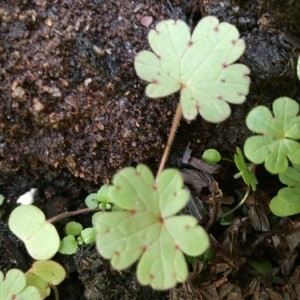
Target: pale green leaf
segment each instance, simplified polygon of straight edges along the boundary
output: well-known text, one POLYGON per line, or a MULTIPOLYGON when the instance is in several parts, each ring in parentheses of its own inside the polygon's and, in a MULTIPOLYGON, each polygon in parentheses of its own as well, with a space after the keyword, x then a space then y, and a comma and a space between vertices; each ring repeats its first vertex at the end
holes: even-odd
POLYGON ((40 300, 42 299, 38 291, 35 287, 30 286, 26 286, 26 279, 25 274, 21 271, 17 269, 12 269, 7 272, 5 279, 2 272, 0 272, 1 276, 0 277, 0 299, 7 300, 15 300, 13 299, 22 300, 26 300, 30 299, 35 300, 40 300))
POLYGON ((80 235, 82 230, 83 230, 83 227, 79 222, 71 221, 72 222, 68 222, 65 228, 66 234, 69 235, 78 236, 80 235))
POLYGON ((277 174, 285 172, 290 161, 295 164, 300 164, 300 144, 295 140, 300 138, 300 119, 297 115, 299 111, 299 104, 294 100, 287 97, 282 97, 277 99, 273 103, 273 115, 267 107, 263 106, 259 106, 251 110, 246 119, 246 123, 249 129, 261 135, 255 135, 247 139, 244 145, 244 152, 247 158, 255 164, 259 164, 265 162, 265 167, 270 173, 277 174))
POLYGON ((146 94, 152 98, 164 97, 180 90, 180 100, 185 118, 189 120, 195 119, 198 113, 206 120, 212 122, 220 122, 229 117, 231 111, 228 103, 240 104, 244 102, 248 93, 250 81, 248 75, 250 70, 243 64, 233 64, 243 53, 245 49, 245 42, 239 38, 239 32, 234 26, 225 22, 219 23, 217 18, 210 16, 204 18, 198 23, 191 37, 189 27, 182 21, 167 20, 158 23, 155 29, 150 31, 148 37, 149 43, 154 53, 147 51, 141 51, 136 57, 134 65, 138 76, 151 83, 146 87, 146 94))
POLYGON ((298 166, 295 167, 288 167, 285 173, 279 174, 280 181, 289 186, 279 190, 278 195, 273 198, 270 203, 270 208, 273 213, 278 216, 288 216, 300 213, 300 171, 297 170, 298 166))
POLYGON ((33 274, 42 280, 46 282, 51 285, 57 285, 61 283, 65 278, 66 276, 66 272, 64 268, 58 263, 54 261, 50 260, 44 260, 42 261, 35 261, 31 267, 27 272, 33 274))
POLYGON ((90 244, 95 243, 96 237, 96 232, 94 228, 95 227, 89 227, 91 228, 86 228, 81 232, 81 236, 85 244, 90 244))
POLYGON ((273 214, 282 217, 294 215, 300 213, 300 188, 296 188, 286 187, 287 188, 282 188, 278 193, 278 195, 273 198, 270 203, 270 208, 273 214))
POLYGON ((172 216, 183 208, 188 202, 189 194, 184 188, 181 176, 178 171, 171 169, 163 171, 156 183, 150 170, 145 165, 139 165, 135 168, 126 168, 117 173, 113 180, 113 184, 109 194, 112 203, 126 209, 122 211, 117 211, 98 214, 93 218, 93 223, 97 232, 96 243, 98 251, 104 258, 111 259, 112 266, 119 270, 125 269, 140 259, 137 269, 138 280, 143 284, 149 284, 155 289, 167 289, 187 279, 188 270, 183 253, 193 256, 201 255, 209 247, 209 237, 203 228, 197 225, 197 221, 192 216, 172 216))
POLYGON ((45 216, 42 211, 38 208, 32 205, 21 205, 13 210, 9 218, 9 227, 12 232, 25 243, 26 248, 28 252, 34 259, 38 260, 42 260, 51 258, 59 249, 60 239, 55 227, 51 224, 46 221, 45 216))
POLYGON ((285 173, 279 174, 279 178, 281 182, 291 187, 295 187, 300 188, 300 171, 293 167, 288 167, 288 168, 285 173))
POLYGON ((58 285, 64 280, 66 276, 66 272, 62 266, 58 263, 54 261, 48 260, 43 261, 38 261, 34 262, 30 269, 26 273, 27 285, 34 286, 39 292, 43 299, 49 296, 51 291, 50 289, 50 285, 58 285))

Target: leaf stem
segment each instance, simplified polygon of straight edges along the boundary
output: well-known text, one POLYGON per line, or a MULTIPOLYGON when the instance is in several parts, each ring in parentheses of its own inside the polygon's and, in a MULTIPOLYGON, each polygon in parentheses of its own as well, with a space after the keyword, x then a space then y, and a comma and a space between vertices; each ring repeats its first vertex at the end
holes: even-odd
POLYGON ((244 196, 238 204, 234 207, 222 215, 221 218, 223 218, 231 214, 244 204, 244 203, 248 197, 251 189, 251 186, 249 185, 248 184, 246 192, 244 196))
POLYGON ((57 215, 47 220, 47 222, 52 223, 54 223, 62 219, 72 216, 85 213, 97 211, 100 209, 98 208, 84 208, 75 211, 65 212, 57 215))
POLYGON ((168 139, 163 155, 161 159, 158 171, 156 177, 156 182, 157 180, 165 166, 167 158, 169 153, 174 139, 176 134, 176 132, 179 126, 180 120, 182 116, 182 109, 180 101, 179 101, 177 106, 175 115, 173 119, 172 125, 168 139))

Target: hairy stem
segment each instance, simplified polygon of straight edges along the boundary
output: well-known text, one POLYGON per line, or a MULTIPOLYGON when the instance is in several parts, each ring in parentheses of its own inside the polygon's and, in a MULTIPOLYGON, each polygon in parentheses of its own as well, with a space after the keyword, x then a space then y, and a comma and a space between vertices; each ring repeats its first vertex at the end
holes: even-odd
POLYGON ((162 158, 160 162, 159 168, 156 176, 156 180, 160 175, 165 166, 166 161, 172 145, 177 130, 179 126, 180 120, 182 116, 182 109, 180 101, 179 101, 177 106, 175 115, 173 121, 172 125, 168 139, 162 158))
POLYGON ((57 215, 47 220, 47 222, 52 223, 56 222, 62 219, 72 216, 85 213, 97 211, 100 209, 98 208, 93 208, 95 209, 89 208, 85 208, 74 211, 66 212, 57 215))

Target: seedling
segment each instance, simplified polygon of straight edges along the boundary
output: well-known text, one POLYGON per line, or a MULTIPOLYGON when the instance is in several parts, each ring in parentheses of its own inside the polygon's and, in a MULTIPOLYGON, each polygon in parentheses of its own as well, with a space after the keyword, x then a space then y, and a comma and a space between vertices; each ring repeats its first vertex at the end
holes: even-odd
POLYGON ((278 175, 281 182, 288 186, 280 189, 277 195, 271 200, 270 204, 270 208, 272 212, 276 215, 281 217, 288 216, 300 213, 300 166, 296 166, 292 167, 288 167, 285 173, 278 175))
POLYGON ((217 150, 213 149, 208 149, 204 151, 202 155, 202 160, 203 160, 208 163, 213 164, 214 164, 218 163, 221 159, 221 155, 217 150))
POLYGON ((7 272, 6 277, 0 270, 0 299, 11 300, 21 300, 26 299, 39 300, 44 299, 40 295, 38 291, 35 287, 26 284, 26 278, 25 274, 21 271, 17 269, 12 269, 7 272))
POLYGON ((139 165, 135 168, 131 167, 123 169, 116 174, 113 181, 113 185, 109 192, 109 196, 113 204, 124 210, 99 214, 94 222, 97 233, 96 242, 98 251, 104 258, 111 259, 112 266, 118 270, 123 270, 139 259, 137 270, 137 277, 141 284, 150 284, 152 288, 161 290, 171 288, 178 282, 182 282, 187 279, 188 269, 183 253, 192 256, 197 256, 205 252, 209 245, 209 237, 203 228, 197 225, 196 219, 190 216, 173 216, 187 204, 190 195, 183 187, 183 183, 180 173, 173 169, 164 170, 156 180, 146 165, 139 165))
MULTIPOLYGON (((61 265, 54 261, 48 260, 38 261, 34 262, 30 269, 26 273, 26 279, 27 285, 34 286, 39 292, 42 298, 43 299, 49 296, 51 291, 50 292, 50 287, 54 288, 53 287, 60 284, 64 280, 66 276, 66 271, 61 265)), ((30 298, 23 298, 26 299, 32 299, 30 298)))
POLYGON ((234 156, 234 161, 236 165, 236 166, 240 172, 235 175, 234 178, 238 178, 242 176, 242 177, 244 181, 247 186, 251 186, 252 190, 255 191, 258 183, 254 170, 255 170, 255 166, 253 164, 247 165, 245 161, 244 156, 240 148, 238 147, 237 146, 236 152, 237 152, 234 156))
POLYGON ((254 171, 254 166, 252 165, 248 166, 245 161, 243 154, 240 148, 238 146, 236 150, 237 152, 234 156, 234 161, 237 167, 240 172, 233 177, 237 178, 242 177, 246 185, 247 185, 247 189, 245 194, 238 204, 233 208, 226 212, 221 216, 220 224, 223 225, 227 225, 232 223, 232 219, 233 213, 234 212, 238 209, 244 204, 248 197, 251 189, 251 187, 254 192, 258 183, 254 171))
POLYGON ((59 253, 70 255, 75 254, 79 246, 85 244, 91 244, 95 243, 95 239, 96 233, 94 228, 93 227, 87 228, 84 229, 82 225, 81 224, 77 222, 72 221, 68 223, 67 224, 65 229, 67 236, 62 239, 60 243, 59 253))
POLYGON ((300 116, 297 115, 299 111, 299 104, 294 100, 287 97, 283 97, 276 99, 273 103, 273 114, 266 106, 258 106, 250 111, 246 119, 246 123, 249 129, 258 134, 250 137, 247 139, 244 145, 244 152, 247 158, 252 162, 256 164, 264 163, 268 172, 275 174, 283 173, 288 169, 289 160, 294 164, 300 164, 300 144, 295 140, 300 139, 300 116))
POLYGON ((98 208, 99 208, 102 210, 107 210, 111 209, 111 205, 109 200, 108 193, 110 186, 108 185, 103 185, 98 191, 97 193, 93 193, 87 196, 85 200, 86 206, 93 209, 98 208))
POLYGON ((43 260, 51 258, 59 249, 60 239, 56 229, 53 225, 46 221, 45 216, 42 211, 38 208, 32 205, 22 205, 14 209, 9 218, 9 222, 8 222, 10 230, 19 238, 24 242, 28 252, 34 259, 39 260, 43 260))

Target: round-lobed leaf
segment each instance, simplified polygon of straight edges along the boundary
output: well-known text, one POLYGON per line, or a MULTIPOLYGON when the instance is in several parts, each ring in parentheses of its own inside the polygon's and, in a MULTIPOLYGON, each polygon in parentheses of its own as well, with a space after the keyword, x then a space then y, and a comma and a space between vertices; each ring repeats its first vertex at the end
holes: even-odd
POLYGON ((272 213, 280 217, 284 217, 293 215, 298 214, 300 213, 300 188, 295 188, 285 187, 287 188, 282 188, 278 193, 278 195, 273 198, 270 203, 270 209, 272 213))
POLYGON ((36 287, 44 299, 50 295, 50 285, 58 285, 64 280, 66 276, 66 272, 64 268, 58 263, 54 261, 48 260, 38 261, 34 262, 30 269, 26 272, 26 276, 27 284, 36 287))
POLYGON ((94 227, 89 227, 91 228, 86 228, 81 232, 81 236, 83 240, 84 243, 87 244, 91 244, 95 243, 96 237, 96 232, 94 227))
POLYGON ((173 169, 164 170, 156 181, 151 172, 145 165, 139 165, 135 168, 131 167, 123 169, 115 175, 109 194, 112 203, 123 208, 123 211, 116 211, 98 214, 93 219, 93 223, 97 232, 96 243, 98 251, 104 258, 111 259, 112 266, 119 270, 125 269, 139 259, 137 270, 138 280, 143 284, 148 284, 159 290, 168 289, 187 279, 188 269, 183 253, 193 256, 201 255, 209 246, 209 237, 203 228, 197 225, 197 220, 190 216, 173 216, 187 204, 190 195, 184 188, 180 173, 173 169))
POLYGON ((281 217, 294 215, 300 213, 300 173, 299 166, 293 166, 295 167, 290 167, 283 173, 279 175, 280 181, 289 186, 279 190, 278 195, 273 198, 270 203, 270 208, 273 214, 281 217))
POLYGON ((79 222, 71 221, 72 222, 68 222, 65 228, 66 234, 68 235, 79 236, 81 233, 83 229, 83 227, 79 222))
POLYGON ((214 164, 218 163, 221 159, 221 154, 215 149, 208 149, 204 151, 202 155, 202 160, 203 160, 208 163, 213 164, 214 164))
POLYGON ((36 260, 43 260, 51 258, 58 251, 60 243, 60 239, 55 227, 51 224, 46 221, 45 216, 41 210, 35 206, 31 205, 21 205, 13 210, 9 218, 9 222, 8 222, 10 230, 19 238, 23 241, 29 254, 36 260))
POLYGON ((154 30, 150 30, 148 37, 149 43, 154 53, 149 51, 142 51, 136 56, 134 64, 138 76, 151 83, 146 87, 146 94, 152 98, 164 97, 180 90, 180 100, 184 117, 189 120, 195 119, 198 113, 206 120, 212 122, 220 122, 228 118, 231 112, 228 103, 239 104, 244 102, 249 90, 250 80, 248 76, 250 72, 246 66, 241 64, 233 64, 243 53, 245 49, 245 42, 239 38, 239 32, 234 26, 225 22, 219 23, 217 18, 210 16, 202 18, 191 35, 188 26, 181 20, 167 20, 159 22, 154 30))
POLYGON ((247 158, 253 163, 258 164, 265 162, 265 167, 270 173, 277 174, 283 173, 288 169, 289 160, 295 164, 300 164, 300 145, 296 140, 300 139, 300 117, 297 115, 299 111, 299 104, 294 100, 287 97, 282 97, 277 99, 273 103, 273 115, 267 107, 263 106, 259 106, 251 110, 246 119, 246 123, 249 129, 258 134, 248 138, 244 145, 244 152, 247 158))
POLYGON ((59 249, 58 251, 62 254, 70 255, 75 254, 78 248, 78 243, 76 239, 73 235, 68 235, 61 240, 59 249))
POLYGON ((26 285, 26 278, 25 274, 21 271, 17 269, 12 269, 7 272, 5 279, 2 272, 0 272, 0 299, 7 300, 24 300, 28 299, 35 300, 40 300, 42 299, 37 289, 32 286, 26 285))

